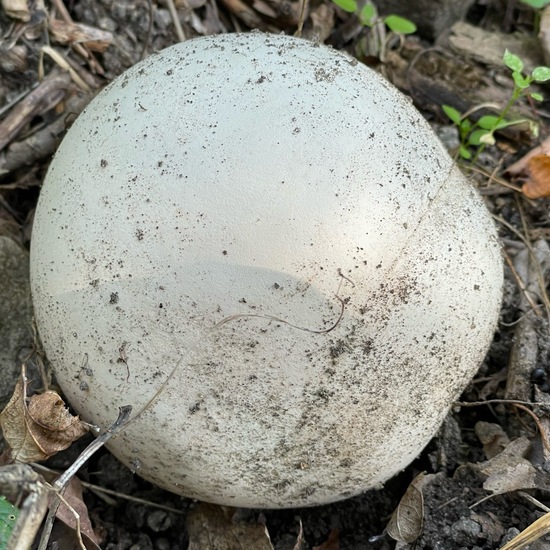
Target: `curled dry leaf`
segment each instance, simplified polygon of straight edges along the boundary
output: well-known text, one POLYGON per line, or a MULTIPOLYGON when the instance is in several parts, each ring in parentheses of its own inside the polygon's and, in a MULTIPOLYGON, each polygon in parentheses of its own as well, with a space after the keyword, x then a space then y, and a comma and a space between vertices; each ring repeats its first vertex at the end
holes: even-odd
POLYGON ((421 472, 410 484, 393 514, 386 528, 388 535, 398 542, 413 543, 420 536, 422 529, 424 513, 422 488, 428 476, 421 472))
POLYGON ((491 459, 501 453, 507 446, 510 442, 509 438, 500 425, 482 421, 476 423, 474 429, 478 438, 483 445, 483 449, 487 459, 491 459))
POLYGON ((543 154, 542 154, 531 157, 527 162, 529 175, 529 179, 527 181, 522 187, 522 191, 525 196, 529 198, 534 199, 550 196, 550 156, 543 154))
POLYGON ((189 543, 188 550, 210 550, 214 548, 218 550, 274 550, 265 525, 258 523, 253 524, 238 522, 233 520, 234 509, 206 503, 201 503, 188 515, 187 528, 189 536, 189 543))
POLYGON ((55 391, 47 391, 42 394, 32 395, 27 406, 25 384, 19 381, 9 402, 0 415, 0 425, 11 452, 11 459, 16 462, 29 462, 45 460, 56 453, 69 447, 71 443, 85 434, 89 430, 78 418, 70 414, 60 396, 55 391))

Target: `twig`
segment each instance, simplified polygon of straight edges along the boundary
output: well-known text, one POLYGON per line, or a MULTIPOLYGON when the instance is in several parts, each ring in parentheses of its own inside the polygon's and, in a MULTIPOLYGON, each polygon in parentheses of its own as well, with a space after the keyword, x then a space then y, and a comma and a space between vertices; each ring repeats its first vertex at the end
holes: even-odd
POLYGON ((307 16, 308 15, 306 15, 309 9, 309 4, 310 0, 302 0, 300 14, 297 28, 294 34, 294 36, 299 37, 301 37, 304 23, 307 16))
POLYGON ((71 479, 85 462, 112 437, 124 427, 128 420, 132 410, 132 406, 124 406, 119 409, 119 416, 113 425, 94 440, 79 456, 75 461, 52 485, 56 493, 56 497, 51 504, 43 530, 38 550, 46 550, 56 514, 59 506, 61 502, 61 498, 67 486, 71 479))

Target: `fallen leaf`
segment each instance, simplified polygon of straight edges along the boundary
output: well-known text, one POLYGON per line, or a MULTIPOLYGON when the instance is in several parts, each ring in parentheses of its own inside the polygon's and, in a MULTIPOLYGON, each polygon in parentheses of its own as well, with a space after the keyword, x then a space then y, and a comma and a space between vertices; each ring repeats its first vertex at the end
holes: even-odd
POLYGON ((534 199, 550 196, 550 156, 544 154, 531 157, 527 162, 528 168, 529 178, 522 187, 522 191, 525 196, 529 198, 534 199))
POLYGON ((76 532, 77 528, 77 521, 75 513, 78 515, 80 532, 86 547, 90 550, 100 549, 98 540, 93 530, 89 516, 87 507, 83 500, 83 493, 82 486, 77 478, 73 476, 63 494, 63 499, 56 513, 56 517, 62 522, 76 532), (67 504, 73 509, 71 510, 67 505, 67 504))
POLYGON ((313 550, 340 550, 339 537, 339 529, 332 529, 329 534, 328 539, 324 543, 319 546, 314 547, 313 550))
POLYGON ((488 476, 483 485, 484 489, 495 494, 499 494, 511 492, 521 489, 536 488, 537 484, 536 478, 537 472, 532 464, 525 457, 531 446, 527 438, 522 436, 510 442, 502 452, 490 460, 478 465, 478 469, 484 474, 488 476))
POLYGON ((265 525, 258 523, 252 524, 233 521, 234 509, 201 502, 189 515, 187 521, 187 528, 189 536, 189 543, 188 550, 209 550, 213 549, 220 550, 274 550, 265 525))
POLYGON ((77 417, 71 415, 65 407, 65 403, 57 393, 51 390, 31 396, 27 405, 26 386, 20 379, 9 402, 0 414, 0 424, 4 437, 10 448, 11 461, 26 463, 45 460, 58 452, 67 448, 77 439, 87 433, 88 429, 77 417))
POLYGON ((488 460, 496 456, 502 452, 510 442, 509 438, 500 425, 499 424, 480 421, 475 424, 474 430, 478 438, 483 445, 484 454, 488 460))
POLYGON ((528 460, 518 457, 516 461, 511 461, 511 464, 502 467, 490 475, 483 484, 484 489, 495 494, 501 494, 511 492, 522 489, 537 488, 536 477, 536 470, 528 460))
POLYGON ((426 479, 425 473, 420 473, 410 484, 393 514, 386 528, 388 535, 398 542, 412 543, 419 537, 422 531, 423 519, 424 515, 422 487, 426 479))

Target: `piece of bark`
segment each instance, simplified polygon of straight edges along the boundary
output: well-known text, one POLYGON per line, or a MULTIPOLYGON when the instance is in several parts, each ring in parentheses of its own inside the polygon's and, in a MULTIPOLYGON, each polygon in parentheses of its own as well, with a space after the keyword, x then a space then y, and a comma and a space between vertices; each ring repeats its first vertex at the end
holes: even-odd
POLYGON ((525 35, 506 34, 493 31, 488 31, 465 22, 458 22, 451 27, 449 35, 445 37, 438 43, 442 45, 448 44, 452 50, 461 57, 474 60, 485 65, 497 68, 504 68, 503 57, 504 51, 507 49, 520 57, 524 63, 526 71, 530 71, 543 63, 542 51, 536 38, 525 35))
POLYGON ((516 399, 522 401, 530 401, 532 390, 531 373, 537 364, 539 347, 538 340, 536 316, 532 310, 532 303, 538 301, 541 293, 539 282, 540 269, 546 271, 550 262, 550 252, 547 241, 541 239, 532 245, 536 258, 532 257, 528 249, 524 249, 517 254, 514 262, 514 266, 525 287, 520 298, 519 310, 524 313, 515 330, 514 341, 510 355, 505 395, 506 399, 516 399), (526 298, 528 293, 530 299, 526 298))

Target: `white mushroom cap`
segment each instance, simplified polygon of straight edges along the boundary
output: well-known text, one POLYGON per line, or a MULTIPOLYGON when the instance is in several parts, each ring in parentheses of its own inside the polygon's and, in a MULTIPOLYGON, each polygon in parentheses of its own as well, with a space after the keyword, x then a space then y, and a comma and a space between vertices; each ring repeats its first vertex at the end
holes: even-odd
POLYGON ((288 36, 252 33, 205 37, 178 44, 136 65, 107 87, 76 121, 55 156, 43 187, 34 224, 31 273, 36 317, 44 347, 66 396, 85 420, 106 428, 114 422, 120 405, 132 404, 137 415, 176 367, 172 378, 149 409, 108 445, 112 452, 146 479, 189 497, 236 506, 287 507, 322 504, 350 496, 383 483, 416 457, 434 434, 451 405, 478 368, 492 338, 501 298, 502 266, 495 231, 484 205, 410 102, 380 76, 341 52, 288 36))

